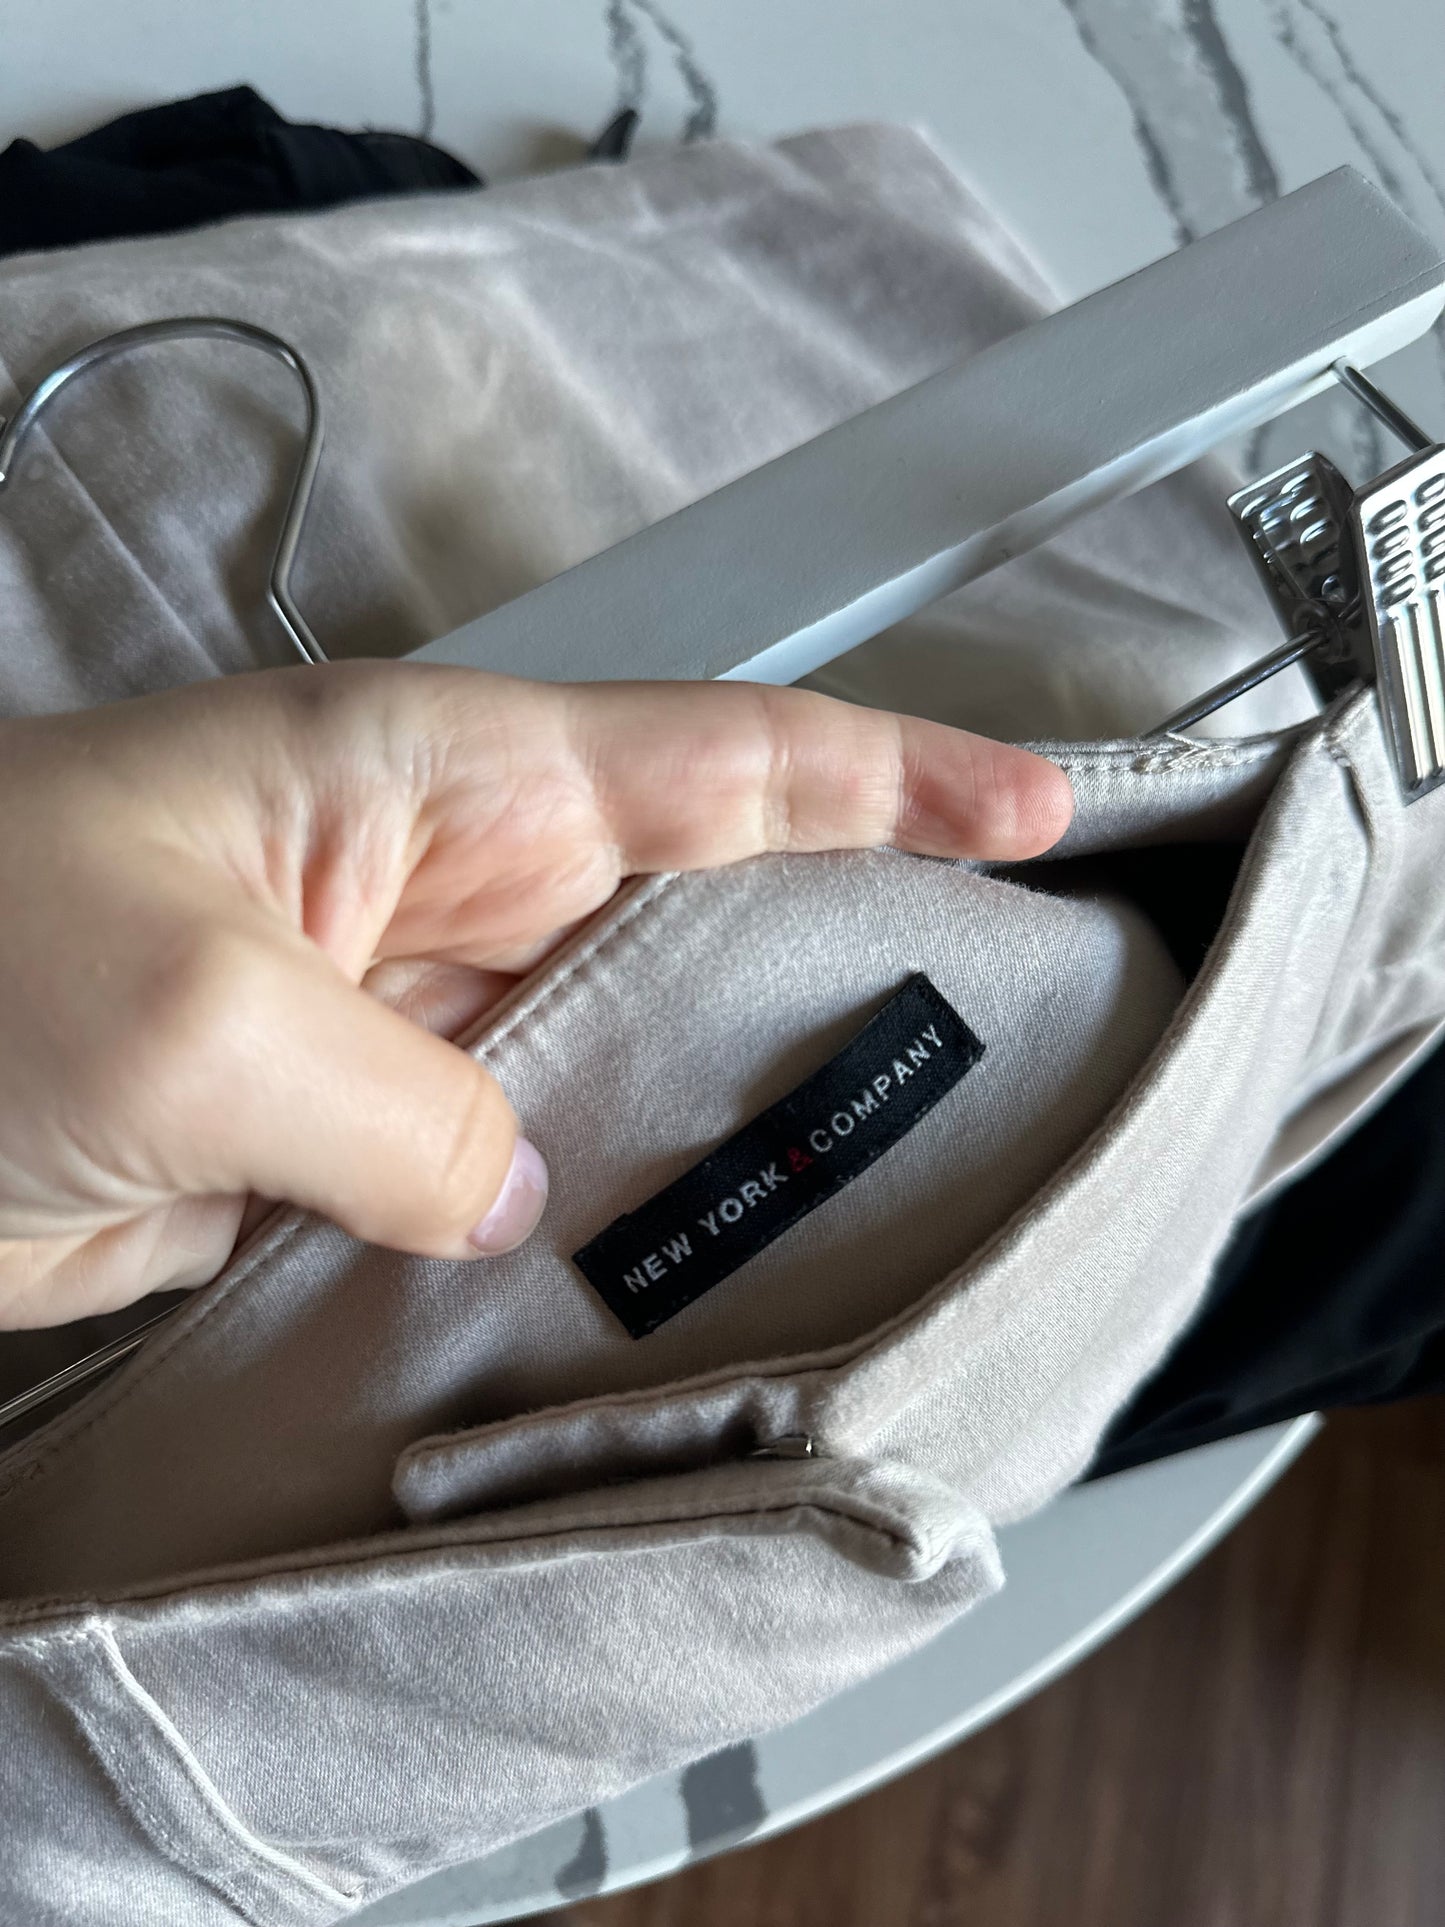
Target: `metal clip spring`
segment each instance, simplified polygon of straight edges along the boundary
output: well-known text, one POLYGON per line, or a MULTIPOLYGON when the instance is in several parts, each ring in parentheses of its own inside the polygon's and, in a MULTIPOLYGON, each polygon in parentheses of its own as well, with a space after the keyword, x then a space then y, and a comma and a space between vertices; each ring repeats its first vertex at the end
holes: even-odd
POLYGON ((1374 679, 1404 800, 1411 803, 1445 781, 1445 452, 1367 377, 1342 360, 1332 370, 1337 380, 1413 451, 1409 459, 1354 492, 1327 457, 1312 451, 1235 493, 1229 505, 1289 637, 1283 645, 1205 692, 1145 734, 1153 739, 1187 729, 1294 663, 1304 662, 1327 701, 1352 682, 1374 679))

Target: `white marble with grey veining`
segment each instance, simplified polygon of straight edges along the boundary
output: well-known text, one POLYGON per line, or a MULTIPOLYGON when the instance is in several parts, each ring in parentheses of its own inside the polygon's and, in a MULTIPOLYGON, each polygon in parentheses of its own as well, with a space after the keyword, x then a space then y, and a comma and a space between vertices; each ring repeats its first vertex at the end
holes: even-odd
POLYGON ((49 142, 144 101, 248 78, 295 117, 395 125, 429 133, 493 174, 506 175, 579 149, 616 104, 643 107, 645 140, 778 134, 816 121, 878 115, 925 122, 1052 268, 1063 291, 1073 296, 1345 159, 1360 165, 1424 221, 1445 226, 1445 130, 1436 95, 1445 28, 1434 0, 1011 0, 1008 9, 980 0, 546 0, 315 0, 307 7, 267 0, 224 11, 189 0, 130 0, 119 10, 92 0, 7 0, 0 12, 0 140, 21 132, 49 142))
MULTIPOLYGON (((1428 231, 1445 238, 1445 18, 1438 0, 618 0, 258 0, 223 8, 210 0, 0 0, 0 143, 23 133, 48 144, 138 104, 249 80, 290 117, 424 131, 496 179, 574 161, 619 106, 640 107, 644 146, 717 135, 759 139, 822 123, 884 117, 925 125, 971 183, 1025 241, 1065 299, 1075 298, 1345 161, 1371 176, 1428 231)), ((829 1799, 827 1748, 850 1754, 851 1790, 868 1781, 869 1733, 878 1728, 877 1772, 890 1770, 929 1732, 967 1723, 956 1664, 941 1645, 890 1685, 889 1675, 788 1735, 734 1750, 561 1826, 367 1915, 379 1924, 489 1921, 654 1874, 829 1799)), ((1361 479, 1392 457, 1375 425, 1342 399, 1317 402, 1257 436, 1247 455, 1262 468, 1319 443, 1361 479)), ((1378 376, 1416 418, 1445 436, 1445 330, 1387 364, 1378 376)), ((1242 1468, 1268 1457, 1243 1441, 1234 1448, 1242 1468)))
MULTIPOLYGON (((1008 0, 612 0, 260 0, 237 9, 185 0, 0 0, 0 141, 20 132, 51 141, 140 102, 249 79, 291 116, 426 130, 495 178, 574 160, 619 104, 641 106, 645 144, 718 134, 757 139, 828 121, 881 116, 924 124, 1039 258, 1065 298, 1073 298, 1345 160, 1374 177, 1426 228, 1445 235, 1445 116, 1438 107, 1445 23, 1438 0, 1008 0)), ((1382 455, 1379 433, 1351 407, 1319 404, 1310 420, 1264 436, 1253 455, 1271 462, 1318 434, 1355 470, 1382 455)), ((1445 333, 1390 366, 1388 382, 1417 417, 1445 425, 1445 333)))

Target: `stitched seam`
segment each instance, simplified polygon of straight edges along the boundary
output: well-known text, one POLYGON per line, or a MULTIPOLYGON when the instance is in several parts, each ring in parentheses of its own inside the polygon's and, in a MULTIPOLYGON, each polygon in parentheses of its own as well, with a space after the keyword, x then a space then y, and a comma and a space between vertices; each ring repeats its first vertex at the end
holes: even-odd
POLYGON ((75 1630, 64 1630, 53 1633, 22 1636, 14 1642, 16 1649, 41 1661, 47 1660, 49 1652, 52 1648, 60 1646, 82 1646, 90 1644, 86 1630, 75 1630))
MULTIPOLYGON (((427 1573, 428 1584, 474 1579, 477 1570, 474 1556, 495 1548, 548 1547, 559 1539, 635 1534, 656 1527, 703 1525, 766 1517, 788 1510, 812 1510, 852 1520, 853 1515, 826 1504, 822 1498, 798 1497, 793 1499, 600 1521, 580 1515, 551 1526, 533 1526, 521 1533, 469 1536, 452 1522, 434 1522, 430 1536, 414 1529, 392 1533, 384 1551, 377 1552, 374 1541, 358 1548, 345 1561, 329 1556, 330 1550, 277 1556, 258 1573, 220 1571, 209 1576, 185 1576, 158 1589, 139 1588, 125 1598, 139 1604, 182 1599, 188 1604, 235 1589, 281 1582, 272 1592, 246 1600, 249 1615, 294 1611, 296 1581, 323 1582, 362 1576, 370 1590, 383 1594, 414 1585, 417 1568, 438 1555, 451 1556, 452 1563, 427 1573)), ((675 1551, 676 1542, 603 1548, 627 1555, 650 1555, 675 1551)), ((13 1638, 6 1644, 36 1649, 77 1635, 45 1634, 13 1638)), ((598 1556, 585 1543, 568 1557, 598 1556)), ((33 1619, 49 1608, 27 1608, 26 1617, 33 1619)), ((68 1601, 56 1601, 62 1611, 74 1610, 68 1601)), ((864 1528, 891 1537, 879 1527, 864 1528)), ((24 1624, 25 1618, 12 1618, 10 1624, 24 1624)))
POLYGON ((573 1534, 642 1531, 656 1527, 700 1525, 736 1520, 751 1520, 802 1511, 840 1519, 865 1529, 894 1544, 908 1549, 920 1543, 913 1535, 886 1522, 887 1515, 868 1516, 863 1507, 829 1502, 823 1495, 792 1494, 773 1501, 742 1502, 703 1508, 693 1511, 678 1509, 656 1514, 559 1525, 501 1544, 521 1544, 531 1537, 543 1542, 573 1534))
POLYGON ((1126 738, 1091 748, 1072 743, 1036 741, 1024 745, 1059 765, 1067 772, 1115 768, 1127 774, 1150 775, 1163 773, 1193 759, 1185 751, 1197 747, 1228 758, 1230 766, 1265 764, 1296 747, 1291 738, 1303 734, 1315 725, 1305 724, 1251 738, 1211 739, 1183 738, 1154 739, 1126 738))
MULTIPOLYGON (((93 1631, 88 1642, 100 1655, 115 1683, 163 1742, 210 1817, 245 1856, 331 1905, 348 1906, 356 1897, 355 1891, 339 1888, 253 1833, 234 1813, 175 1724, 130 1669, 109 1624, 99 1624, 93 1631)), ((124 1785, 135 1803, 146 1810, 149 1824, 174 1857, 204 1878, 227 1883, 227 1895, 240 1905, 239 1897, 230 1888, 228 1875, 201 1868, 161 1822, 149 1800, 126 1766, 106 1752, 105 1756, 110 1772, 124 1785)))
POLYGON ((245 1919, 253 1923, 253 1927, 264 1927, 250 1907, 245 1904, 230 1878, 221 1870, 199 1868, 174 1837, 131 1772, 112 1749, 106 1747, 88 1715, 80 1708, 72 1707, 94 1751, 124 1801, 147 1834, 171 1861, 220 1894, 245 1919))
MULTIPOLYGON (((123 1759, 109 1746, 84 1703, 61 1692, 59 1696, 80 1728, 95 1757, 144 1831, 171 1861, 213 1889, 255 1927, 265 1927, 246 1906, 223 1871, 202 1871, 183 1849, 123 1759)), ((48 1648, 82 1646, 95 1650, 88 1631, 80 1630, 18 1642, 39 1660, 48 1674, 48 1648)))
POLYGON ((1323 740, 1331 761, 1341 770, 1366 841, 1368 856, 1365 878, 1348 941, 1331 975, 1330 994, 1355 961, 1359 968, 1347 1008, 1357 1009, 1372 987, 1384 983, 1395 972, 1433 960, 1434 946, 1409 956, 1367 964, 1359 959, 1355 942, 1362 923, 1368 925, 1371 909, 1388 901, 1402 862, 1400 836, 1385 823, 1393 800, 1387 794, 1383 814, 1357 747, 1376 731, 1386 761, 1386 786, 1392 781, 1384 717, 1380 710, 1378 690, 1343 697, 1328 721, 1323 740))
POLYGON ((520 1027, 560 993, 584 967, 592 962, 623 934, 644 910, 654 905, 685 873, 671 873, 658 879, 638 896, 598 938, 575 952, 559 970, 555 978, 540 986, 531 999, 521 1004, 512 1012, 484 1048, 474 1048, 472 1052, 480 1061, 486 1059, 520 1027))
POLYGON ((578 1414, 608 1422, 616 1415, 665 1414, 679 1406, 695 1407, 700 1395, 726 1388, 742 1399, 751 1385, 768 1386, 782 1376, 799 1383, 800 1393, 808 1389, 804 1381, 818 1380, 824 1383, 855 1356, 859 1345, 866 1343, 866 1337, 822 1354, 801 1354, 772 1361, 758 1361, 740 1370, 724 1366, 705 1376, 672 1382, 663 1387, 643 1387, 574 1400, 534 1412, 416 1441, 403 1450, 399 1460, 409 1463, 441 1457, 449 1453, 475 1449, 478 1444, 505 1437, 509 1442, 536 1434, 567 1431, 578 1414), (811 1362, 820 1358, 828 1363, 811 1362))

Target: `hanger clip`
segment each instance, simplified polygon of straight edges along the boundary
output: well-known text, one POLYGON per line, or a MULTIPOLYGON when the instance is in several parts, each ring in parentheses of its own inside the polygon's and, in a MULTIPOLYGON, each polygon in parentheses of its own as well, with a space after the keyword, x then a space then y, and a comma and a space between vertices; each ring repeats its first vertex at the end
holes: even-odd
POLYGON ((1445 782, 1445 447, 1435 445, 1376 478, 1355 499, 1351 520, 1367 588, 1365 602, 1382 708, 1404 799, 1411 803, 1445 782))
POLYGON ((1227 503, 1289 639, 1283 646, 1211 689, 1147 734, 1156 737, 1184 730, 1290 665, 1302 662, 1325 702, 1362 680, 1375 683, 1403 800, 1413 802, 1445 782, 1445 448, 1435 443, 1360 371, 1341 361, 1332 368, 1337 379, 1413 450, 1410 456, 1356 491, 1328 457, 1312 450, 1237 491, 1227 503))

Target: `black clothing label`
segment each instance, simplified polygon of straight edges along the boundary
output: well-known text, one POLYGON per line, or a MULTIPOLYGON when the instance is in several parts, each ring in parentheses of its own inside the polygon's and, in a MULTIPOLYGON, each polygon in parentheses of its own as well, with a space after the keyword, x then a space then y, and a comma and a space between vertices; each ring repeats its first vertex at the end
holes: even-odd
POLYGON ((635 1339, 643 1337, 689 1305, 858 1176, 909 1132, 979 1062, 985 1046, 924 975, 913 976, 847 1045, 809 1078, 638 1209, 619 1217, 574 1255, 574 1262, 635 1339))

